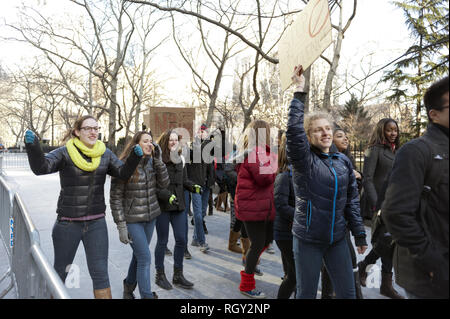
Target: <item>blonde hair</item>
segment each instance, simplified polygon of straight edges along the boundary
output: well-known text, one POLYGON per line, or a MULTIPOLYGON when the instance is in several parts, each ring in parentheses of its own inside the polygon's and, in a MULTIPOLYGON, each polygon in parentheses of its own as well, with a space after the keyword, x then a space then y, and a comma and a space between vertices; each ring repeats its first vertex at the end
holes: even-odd
POLYGON ((263 146, 271 144, 270 131, 270 125, 266 122, 262 120, 255 120, 249 123, 247 127, 244 131, 238 144, 238 149, 239 153, 242 153, 253 148, 257 146, 263 146))
POLYGON ((312 112, 305 115, 304 120, 304 126, 307 136, 310 137, 310 132, 312 128, 312 124, 315 120, 324 119, 328 121, 333 131, 334 131, 334 126, 333 121, 334 123, 332 116, 328 113, 321 111, 315 111, 317 112, 312 112))

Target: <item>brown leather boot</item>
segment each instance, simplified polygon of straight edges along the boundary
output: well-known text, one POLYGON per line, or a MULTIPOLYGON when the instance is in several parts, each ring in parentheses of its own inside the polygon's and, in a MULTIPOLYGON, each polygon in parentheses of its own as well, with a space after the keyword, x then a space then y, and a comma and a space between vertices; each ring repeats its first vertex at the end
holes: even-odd
POLYGON ((246 254, 250 247, 251 242, 250 242, 249 238, 242 238, 242 237, 240 238, 241 244, 241 249, 243 256, 244 259, 246 255, 246 254))
POLYGON ((94 290, 94 298, 97 299, 112 299, 111 290, 110 286, 109 288, 99 289, 94 290))
POLYGON ((228 246, 228 250, 238 253, 242 253, 242 248, 237 245, 237 241, 240 236, 240 232, 235 232, 232 230, 230 230, 228 246))
POLYGON ((390 273, 386 273, 382 272, 382 279, 380 289, 380 294, 381 294, 392 299, 404 299, 404 297, 399 294, 394 288, 392 284, 392 272, 390 273))

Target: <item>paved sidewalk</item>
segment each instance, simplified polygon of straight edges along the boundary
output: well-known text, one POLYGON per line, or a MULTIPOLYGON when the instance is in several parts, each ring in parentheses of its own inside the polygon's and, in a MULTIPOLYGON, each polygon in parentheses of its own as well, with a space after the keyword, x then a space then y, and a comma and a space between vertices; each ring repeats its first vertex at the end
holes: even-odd
MULTIPOLYGON (((247 299, 239 291, 240 272, 243 268, 241 264, 241 255, 227 250, 230 219, 229 214, 214 210, 214 214, 205 218, 206 223, 209 233, 206 238, 211 250, 206 254, 200 252, 198 248, 190 246, 194 227, 189 223, 189 249, 192 255, 192 259, 184 261, 184 273, 186 278, 194 283, 194 289, 190 290, 175 288, 167 292, 154 284, 154 250, 156 243, 156 230, 152 239, 150 247, 152 254, 152 265, 151 269, 152 289, 163 299, 247 299)), ((56 205, 60 189, 59 174, 36 176, 27 170, 9 170, 5 179, 12 190, 19 193, 40 235, 41 246, 50 263, 53 264, 53 248, 51 236, 52 229, 56 216, 56 205)), ((109 273, 113 298, 122 298, 122 281, 126 276, 132 253, 131 246, 122 244, 119 240, 118 233, 109 209, 109 202, 107 201, 107 217, 109 244, 109 273)), ((265 275, 255 276, 257 288, 261 289, 270 298, 276 298, 283 273, 280 252, 274 243, 275 254, 263 253, 261 259, 260 268, 265 275)), ((81 242, 74 261, 79 270, 79 282, 72 280, 65 283, 72 298, 89 299, 93 297, 91 280, 87 268, 83 246, 81 242)), ((368 299, 386 299, 379 294, 379 288, 363 288, 363 294, 368 299)), ((173 256, 165 256, 165 266, 167 278, 171 281, 173 272, 173 256)), ((109 199, 110 178, 107 178, 105 189, 105 198, 109 199)), ((171 230, 168 247, 173 251, 174 245, 173 235, 171 230)), ((399 292, 404 295, 404 290, 396 286, 399 292)), ((0 250, 0 259, 4 259, 0 250)), ((358 255, 358 261, 364 258, 358 255)), ((0 263, 0 275, 3 268, 0 263)), ((369 236, 371 231, 367 229, 369 236)), ((139 296, 137 289, 135 294, 139 296)))

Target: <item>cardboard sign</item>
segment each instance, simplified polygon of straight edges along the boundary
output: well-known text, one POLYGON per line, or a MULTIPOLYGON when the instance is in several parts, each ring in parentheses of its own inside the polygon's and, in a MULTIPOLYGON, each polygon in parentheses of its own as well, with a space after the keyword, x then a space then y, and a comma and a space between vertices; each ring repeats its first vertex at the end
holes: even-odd
POLYGON ((195 119, 195 108, 184 108, 162 107, 150 107, 150 114, 144 114, 144 122, 150 129, 153 135, 155 142, 163 132, 169 129, 174 129, 179 128, 176 133, 183 135, 183 141, 187 138, 192 141, 193 135, 193 127, 195 119), (189 131, 189 137, 185 136, 187 135, 185 130, 189 131))
POLYGON ((304 71, 313 63, 332 42, 331 22, 329 9, 327 0, 310 0, 307 5, 297 16, 292 24, 287 29, 280 40, 279 47, 280 75, 283 92, 291 85, 291 78, 295 65, 302 64, 304 71))

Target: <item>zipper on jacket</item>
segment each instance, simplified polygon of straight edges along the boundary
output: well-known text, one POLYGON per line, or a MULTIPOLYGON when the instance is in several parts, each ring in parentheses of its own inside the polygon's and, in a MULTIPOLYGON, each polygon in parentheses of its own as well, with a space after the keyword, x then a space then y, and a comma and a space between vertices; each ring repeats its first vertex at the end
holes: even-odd
POLYGON ((335 219, 336 200, 337 196, 338 188, 338 181, 336 172, 333 166, 333 162, 331 158, 330 159, 331 169, 332 169, 335 179, 335 189, 333 203, 333 213, 332 222, 331 233, 331 237, 330 244, 334 243, 333 242, 333 235, 335 219))
POLYGON ((307 203, 307 222, 306 220, 307 226, 307 231, 309 231, 309 227, 311 223, 312 215, 312 205, 310 200, 308 200, 307 203))

